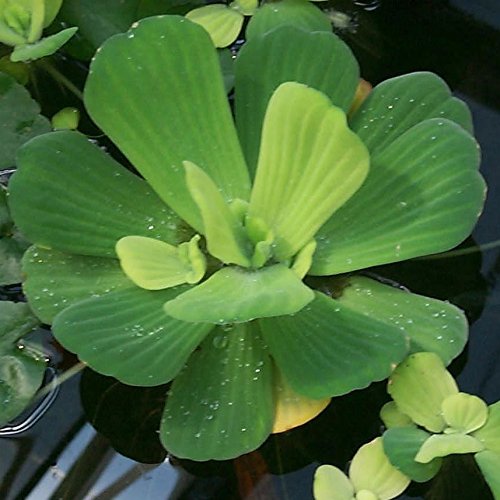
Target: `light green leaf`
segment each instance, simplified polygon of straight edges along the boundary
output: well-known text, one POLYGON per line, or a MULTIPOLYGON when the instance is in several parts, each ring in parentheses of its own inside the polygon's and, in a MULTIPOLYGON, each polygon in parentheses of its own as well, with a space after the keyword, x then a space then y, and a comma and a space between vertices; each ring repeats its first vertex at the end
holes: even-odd
POLYGON ((10 56, 11 61, 16 62, 24 62, 39 59, 51 55, 61 48, 75 34, 78 29, 77 27, 72 27, 63 30, 53 35, 41 39, 33 43, 16 46, 10 56))
POLYGON ((39 40, 42 34, 43 29, 44 25, 45 11, 45 4, 44 0, 30 0, 28 10, 29 11, 30 23, 29 30, 27 33, 27 42, 31 44, 39 40))
POLYGON ((250 324, 234 326, 231 330, 216 328, 189 360, 185 368, 175 379, 168 398, 160 429, 160 438, 166 449, 175 456, 200 461, 212 459, 221 460, 233 458, 252 451, 262 444, 271 431, 273 422, 272 369, 268 354, 257 331, 250 324))
POLYGON ((36 392, 42 383, 46 364, 44 358, 36 358, 17 349, 13 348, 11 352, 0 354, 0 399, 3 403, 0 406, 0 426, 4 425, 23 411, 30 403, 36 392))
POLYGON ((346 475, 339 469, 331 465, 321 465, 316 470, 314 476, 313 491, 315 500, 354 500, 354 488, 346 475))
POLYGON ((380 417, 384 424, 386 428, 405 427, 414 427, 414 424, 410 417, 409 417, 400 411, 394 401, 390 401, 383 405, 380 411, 380 417))
POLYGON ((256 37, 244 44, 237 57, 235 67, 236 74, 235 115, 238 132, 249 168, 253 175, 256 168, 260 145, 262 126, 269 99, 278 86, 287 81, 299 82, 321 91, 331 99, 332 103, 347 112, 351 104, 359 79, 359 67, 350 49, 337 37, 332 33, 320 32, 313 33, 289 26, 284 26, 263 36, 256 37))
POLYGON ((469 435, 458 433, 452 434, 436 434, 429 437, 424 443, 415 457, 415 461, 422 463, 427 463, 438 457, 444 457, 453 454, 465 454, 478 452, 484 450, 484 445, 477 439, 469 435))
POLYGON ((57 313, 75 303, 88 298, 103 295, 115 290, 119 290, 133 286, 121 269, 118 261, 113 259, 65 254, 57 251, 32 246, 27 251, 23 259, 23 271, 26 276, 23 286, 23 290, 27 297, 31 307, 37 316, 45 323, 50 324, 57 313))
POLYGON ((395 287, 387 285, 363 276, 352 276, 348 278, 347 284, 338 300, 343 303, 371 317, 395 326, 407 334, 410 339, 410 352, 433 352, 439 355, 443 362, 447 365, 462 351, 467 340, 468 330, 468 324, 463 312, 452 304, 407 292, 395 287))
POLYGON ((209 253, 226 264, 236 264, 247 267, 251 264, 248 255, 250 244, 244 233, 243 226, 230 209, 223 197, 218 187, 208 175, 196 165, 191 162, 183 162, 186 173, 186 181, 189 192, 200 211, 203 223, 203 232, 206 238, 209 253))
POLYGON ((62 109, 52 116, 51 120, 52 128, 55 130, 77 130, 80 118, 80 113, 78 109, 73 107, 67 107, 62 109))
POLYGON ((256 12, 251 19, 246 30, 246 36, 249 41, 276 28, 282 26, 294 26, 309 32, 324 31, 328 32, 331 31, 331 25, 328 19, 322 11, 308 2, 301 0, 282 0, 270 3, 264 3, 256 12))
POLYGON ((473 433, 473 436, 480 440, 488 450, 494 451, 495 453, 500 454, 500 401, 488 407, 489 411, 488 419, 485 425, 481 428, 473 433))
POLYGON ((313 238, 316 232, 327 219, 353 195, 362 183, 368 172, 369 158, 365 147, 347 127, 345 115, 342 110, 333 106, 325 95, 316 90, 294 82, 287 82, 278 87, 270 100, 264 121, 261 148, 256 175, 249 206, 249 215, 262 218, 270 226, 276 237, 273 252, 281 260, 292 257, 313 238))
POLYGON ((202 26, 209 34, 215 47, 223 48, 229 45, 235 41, 242 27, 244 18, 243 14, 232 8, 223 4, 211 4, 194 9, 186 14, 186 18, 202 26))
POLYGON ((388 391, 401 411, 406 414, 416 423, 433 432, 441 432, 447 426, 443 418, 441 406, 443 401, 449 396, 458 393, 456 382, 445 368, 442 361, 436 354, 428 352, 422 352, 411 355, 395 369, 389 380, 388 391))
POLYGON ((451 395, 442 402, 442 407, 443 417, 449 427, 445 429, 445 433, 455 433, 455 432, 467 434, 478 429, 484 425, 488 418, 488 408, 485 402, 476 396, 460 392, 457 394, 451 395))
POLYGON ((430 434, 413 426, 414 427, 402 427, 389 429, 382 435, 384 451, 392 464, 403 473, 414 481, 419 482, 426 482, 433 478, 438 472, 442 463, 442 458, 436 458, 428 463, 423 464, 415 461, 415 457, 422 445, 430 436, 430 434))
POLYGON ((160 16, 142 20, 126 34, 113 37, 106 42, 93 60, 85 90, 85 104, 92 118, 115 143, 158 193, 160 197, 194 228, 201 232, 202 224, 200 214, 187 189, 182 162, 188 160, 205 170, 220 189, 226 202, 235 198, 248 199, 250 187, 248 174, 238 141, 224 87, 217 52, 204 29, 182 17, 172 16, 160 16))
POLYGON ((500 454, 488 450, 484 450, 475 455, 475 459, 487 483, 490 488, 495 500, 500 500, 500 476, 498 472, 500 469, 500 454))
POLYGON ((36 136, 50 131, 50 125, 47 119, 40 115, 40 107, 30 96, 28 92, 23 86, 19 84, 9 75, 0 72, 0 168, 9 168, 14 166, 15 162, 15 154, 19 147, 30 139, 36 136))
POLYGON ((184 239, 184 232, 179 229, 179 219, 156 195, 143 180, 118 164, 108 155, 77 132, 61 131, 38 137, 20 150, 18 157, 19 169, 9 182, 9 203, 14 220, 29 240, 40 245, 66 252, 86 255, 115 257, 115 244, 121 237, 133 234, 155 238, 175 244, 184 239), (75 158, 82 159, 75 163, 75 158))
POLYGON ((147 290, 159 290, 187 283, 196 283, 202 279, 206 269, 205 259, 198 247, 197 242, 201 238, 197 235, 193 237, 195 250, 197 250, 197 256, 202 258, 203 265, 198 269, 194 268, 193 264, 180 248, 158 240, 141 236, 127 236, 119 240, 116 245, 116 252, 120 260, 120 265, 127 276, 138 286, 147 290))
POLYGON ((389 461, 385 454, 382 442, 382 438, 379 437, 361 447, 354 456, 349 469, 349 477, 357 493, 365 489, 375 494, 375 498, 382 500, 389 500, 401 494, 410 483, 410 479, 395 468, 389 461))
POLYGON ((258 0, 235 0, 230 3, 230 7, 235 10, 246 16, 250 16, 254 14, 258 8, 258 0))
POLYGON ((314 298, 314 292, 302 283, 295 273, 283 265, 278 264, 253 271, 247 271, 237 267, 223 267, 204 282, 165 304, 165 311, 171 316, 189 322, 228 323, 249 321, 255 318, 284 315, 296 313, 314 298))
POLYGON ((39 323, 38 319, 34 316, 29 307, 26 303, 16 303, 8 301, 0 301, 0 352, 9 352, 13 345, 23 336, 31 332, 39 323))
POLYGON ((407 355, 407 339, 398 328, 368 317, 355 311, 321 293, 316 293, 313 301, 294 315, 259 320, 264 338, 277 365, 292 388, 297 392, 315 399, 345 394, 353 390, 363 388, 372 382, 384 379, 390 374, 394 366, 407 355))
POLYGON ((470 112, 466 104, 453 96, 445 82, 435 74, 427 72, 416 72, 387 80, 376 86, 371 92, 355 114, 351 121, 352 128, 361 138, 372 153, 383 150, 406 131, 423 121, 432 118, 448 119, 460 125, 468 132, 472 132, 472 121, 470 112))
POLYGON ((458 125, 443 119, 432 119, 418 124, 399 137, 387 147, 372 155, 369 175, 360 190, 322 227, 317 236, 318 245, 311 273, 320 275, 335 274, 444 251, 460 243, 471 231, 482 209, 485 193, 485 183, 477 169, 479 162, 479 151, 475 140, 458 125))
POLYGON ((187 289, 183 286, 155 292, 134 288, 114 291, 102 296, 88 299, 76 303, 58 314, 53 323, 53 332, 59 342, 95 370, 103 374, 112 376, 123 382, 131 385, 152 386, 165 383, 173 379, 181 369, 189 356, 211 329, 213 325, 192 323, 188 324, 167 316, 163 311, 163 303, 187 289))

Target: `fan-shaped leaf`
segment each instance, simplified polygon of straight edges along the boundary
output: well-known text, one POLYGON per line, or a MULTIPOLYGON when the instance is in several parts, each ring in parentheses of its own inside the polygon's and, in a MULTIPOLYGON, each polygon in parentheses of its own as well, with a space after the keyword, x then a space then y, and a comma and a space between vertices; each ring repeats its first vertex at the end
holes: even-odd
POLYGON ((339 469, 331 465, 321 465, 316 469, 314 477, 314 496, 315 500, 354 500, 354 488, 346 475, 339 469))
POLYGON ((57 315, 53 324, 54 335, 67 349, 78 354, 79 358, 100 373, 113 376, 123 382, 133 385, 152 386, 165 383, 174 378, 182 367, 191 353, 212 328, 209 324, 187 324, 167 316, 163 310, 163 304, 187 288, 178 287, 154 292, 135 287, 133 288, 111 292, 103 296, 78 302, 57 315))
MULTIPOLYGON (((256 168, 261 138, 261 130, 269 99, 278 86, 287 81, 299 82, 321 91, 331 99, 332 103, 347 112, 351 104, 359 78, 359 70, 357 62, 347 45, 332 33, 303 31, 292 26, 284 26, 265 35, 256 37, 245 44, 238 54, 235 67, 236 72, 235 115, 238 132, 249 168, 253 175, 256 168)), ((273 3, 265 7, 272 8, 277 4, 273 3)))
POLYGON ((485 193, 485 183, 478 171, 479 153, 475 140, 459 126, 447 120, 433 119, 418 124, 399 137, 387 147, 372 155, 369 175, 361 188, 320 230, 317 235, 318 246, 310 274, 336 274, 446 250, 460 243, 471 231, 482 209, 485 193))
POLYGON ((85 102, 91 116, 122 151, 158 193, 160 197, 185 220, 199 231, 202 227, 200 215, 187 190, 182 162, 186 160, 191 161, 207 172, 220 189, 226 201, 236 198, 248 199, 250 185, 247 171, 238 141, 224 87, 217 52, 204 29, 184 18, 175 16, 159 16, 142 20, 129 33, 110 38, 94 58, 85 90, 85 102))
POLYGON ((488 408, 485 402, 476 396, 460 392, 450 396, 443 401, 442 406, 443 417, 449 427, 444 431, 447 433, 453 433, 457 432, 466 434, 478 429, 484 425, 488 418, 488 408))
POLYGON ((165 311, 171 316, 189 322, 229 323, 250 321, 255 318, 293 314, 301 309, 314 298, 314 292, 302 283, 295 273, 283 265, 279 264, 252 271, 248 271, 235 267, 225 267, 218 271, 201 284, 165 304, 165 311))
POLYGON ((402 360, 407 353, 407 339, 398 328, 368 317, 320 293, 316 293, 313 301, 296 314, 273 318, 260 319, 259 322, 264 338, 277 365, 292 388, 297 392, 316 399, 345 394, 355 389, 364 388, 372 382, 386 378, 396 364, 402 360))
POLYGON ((168 451, 177 456, 194 460, 229 459, 254 450, 265 440, 271 431, 274 411, 272 393, 272 369, 267 352, 257 331, 248 324, 235 326, 228 330, 216 328, 189 360, 184 370, 176 377, 168 397, 160 431, 161 440, 168 451))
POLYGON ((264 122, 261 147, 256 175, 249 206, 249 215, 262 218, 274 232, 276 237, 273 252, 281 260, 290 258, 309 242, 324 222, 355 193, 368 173, 369 158, 365 147, 347 127, 345 115, 339 108, 332 106, 328 98, 319 91, 294 82, 281 84, 270 99, 264 122))
POLYGON ((182 229, 178 231, 179 219, 156 195, 144 181, 118 164, 98 147, 92 144, 80 133, 68 131, 60 131, 38 137, 21 149, 18 158, 19 168, 9 183, 9 203, 13 218, 27 238, 36 244, 66 252, 85 255, 116 257, 115 244, 121 237, 133 234, 155 238, 175 244, 183 239, 182 229), (74 161, 78 157, 85 161, 74 161))

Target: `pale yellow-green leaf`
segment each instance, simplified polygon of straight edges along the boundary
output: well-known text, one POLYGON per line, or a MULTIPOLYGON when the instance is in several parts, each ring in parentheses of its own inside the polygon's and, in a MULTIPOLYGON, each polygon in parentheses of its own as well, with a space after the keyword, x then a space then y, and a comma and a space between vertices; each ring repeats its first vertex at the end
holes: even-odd
POLYGON ((254 14, 258 7, 258 0, 234 0, 229 6, 237 11, 246 16, 250 16, 254 14))
POLYGON ((445 433, 469 433, 478 429, 484 425, 488 418, 488 408, 486 404, 483 400, 476 396, 460 392, 450 396, 443 401, 442 406, 443 417, 450 428, 445 429, 445 433))
POLYGON ((318 467, 315 472, 313 490, 315 500, 354 500, 354 488, 346 475, 339 469, 331 465, 326 464, 318 467))
POLYGON ((244 15, 237 10, 222 4, 212 4, 194 9, 185 15, 188 19, 202 26, 209 34, 215 47, 222 48, 227 46, 235 41, 241 29, 244 19, 244 15))
POLYGON ((293 82, 287 82, 280 85, 271 97, 264 120, 260 152, 255 180, 250 200, 249 215, 263 218, 274 232, 276 238, 274 252, 278 259, 283 260, 293 256, 312 239, 323 223, 357 191, 367 174, 369 162, 368 152, 362 142, 348 128, 344 112, 331 104, 330 100, 322 93, 305 85, 293 82))
POLYGON ((383 450, 382 438, 379 437, 364 445, 358 450, 351 463, 349 470, 349 477, 357 493, 363 490, 367 490, 373 493, 381 500, 387 500, 395 497, 404 491, 410 482, 410 479, 395 468, 389 461, 383 450))
MULTIPOLYGON (((156 239, 133 235, 121 238, 116 245, 116 252, 120 260, 121 267, 127 276, 138 286, 147 290, 159 290, 185 283, 196 283, 202 279, 205 271, 205 266, 201 269, 194 270, 190 263, 189 258, 183 258, 184 254, 179 252, 177 247, 156 239)), ((200 237, 195 235, 192 241, 197 242, 200 237)))
POLYGON ((401 412, 394 401, 390 401, 383 406, 380 411, 380 417, 384 424, 386 428, 401 427, 405 427, 414 426, 414 424, 410 417, 405 414, 401 412))
POLYGON ((456 433, 454 434, 437 434, 433 435, 426 440, 415 457, 415 461, 421 463, 427 463, 438 457, 444 457, 453 454, 465 454, 478 452, 484 450, 484 445, 478 439, 466 434, 456 433))

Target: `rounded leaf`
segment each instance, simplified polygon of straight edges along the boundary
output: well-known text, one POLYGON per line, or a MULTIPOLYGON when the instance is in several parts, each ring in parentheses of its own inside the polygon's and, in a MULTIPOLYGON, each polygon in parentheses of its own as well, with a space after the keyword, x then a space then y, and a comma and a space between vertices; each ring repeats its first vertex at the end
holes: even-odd
POLYGON ((451 433, 457 432, 466 434, 478 429, 484 425, 488 418, 488 408, 485 402, 476 396, 460 392, 457 394, 451 395, 442 402, 442 409, 443 417, 449 427, 444 432, 451 433))
POLYGON ((354 489, 348 477, 339 469, 331 465, 326 464, 318 467, 315 472, 314 477, 313 492, 315 500, 354 500, 354 489))

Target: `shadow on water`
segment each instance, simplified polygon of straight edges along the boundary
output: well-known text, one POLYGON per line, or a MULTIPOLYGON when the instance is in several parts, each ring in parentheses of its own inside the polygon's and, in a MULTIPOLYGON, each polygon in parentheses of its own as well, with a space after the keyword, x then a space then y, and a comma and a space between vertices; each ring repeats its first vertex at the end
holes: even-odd
MULTIPOLYGON (((182 460, 167 455, 159 443, 157 430, 167 387, 141 389, 125 386, 110 378, 85 370, 62 385, 58 398, 42 420, 18 437, 3 438, 0 444, 0 499, 122 499, 274 499, 303 500, 311 497, 313 471, 320 463, 330 463, 344 469, 357 448, 380 433, 379 409, 387 399, 384 383, 374 384, 368 388, 334 400, 318 418, 297 429, 270 437, 259 450, 232 461, 199 463, 182 460)), ((498 131, 500 127, 500 6, 490 7, 493 3, 458 0, 332 0, 327 5, 340 23, 338 31, 353 49, 363 69, 363 77, 373 83, 407 72, 422 70, 434 71, 446 80, 454 92, 470 104, 474 117, 476 134, 483 153, 482 171, 489 184, 489 196, 484 213, 473 235, 461 247, 470 248, 499 239, 500 188, 498 131)), ((497 248, 446 258, 416 260, 370 269, 371 274, 403 284, 414 292, 450 301, 463 308, 472 324, 468 349, 450 367, 463 390, 477 394, 489 402, 500 400, 500 311, 500 252, 497 248)), ((428 484, 412 486, 402 498, 424 498, 428 500, 492 498, 473 461, 466 457, 454 457, 446 461, 441 473, 428 484)), ((19 299, 19 287, 0 289, 0 299, 19 299)), ((70 366, 76 361, 67 357, 62 360, 70 366)))

